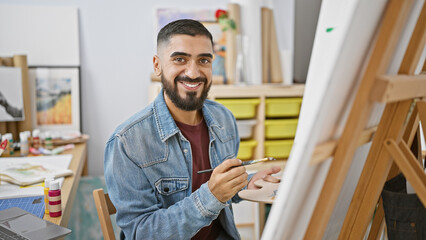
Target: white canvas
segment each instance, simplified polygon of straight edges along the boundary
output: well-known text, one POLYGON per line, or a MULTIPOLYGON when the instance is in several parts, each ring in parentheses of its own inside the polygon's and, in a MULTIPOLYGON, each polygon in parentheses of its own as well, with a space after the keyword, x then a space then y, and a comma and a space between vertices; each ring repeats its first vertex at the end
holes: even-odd
POLYGON ((28 55, 28 66, 80 66, 79 45, 78 16, 78 10, 74 7, 56 7, 46 6, 14 5, 0 4, 0 56, 12 56, 17 54, 28 55))
MULTIPOLYGON (((331 158, 320 164, 314 165, 309 164, 315 146, 326 141, 337 139, 341 136, 352 103, 376 33, 376 29, 386 6, 387 0, 374 1, 362 0, 324 0, 322 4, 311 58, 303 101, 295 140, 289 160, 286 166, 278 193, 267 222, 262 239, 303 239, 331 163, 331 158)), ((370 143, 357 149, 347 177, 349 181, 343 187, 334 214, 330 220, 325 239, 335 239, 340 231, 341 223, 344 218, 369 149, 370 143)), ((377 126, 384 108, 384 104, 375 104, 366 127, 377 126)), ((398 45, 398 49, 406 48, 407 41, 403 41, 398 45)), ((395 54, 394 61, 401 61, 402 55, 395 54)))

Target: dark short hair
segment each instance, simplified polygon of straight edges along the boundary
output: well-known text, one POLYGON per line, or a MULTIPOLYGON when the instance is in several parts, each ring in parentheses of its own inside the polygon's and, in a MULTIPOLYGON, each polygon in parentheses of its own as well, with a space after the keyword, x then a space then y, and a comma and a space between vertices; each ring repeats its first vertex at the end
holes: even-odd
POLYGON ((213 39, 211 33, 206 29, 204 25, 199 22, 195 20, 189 19, 181 19, 169 23, 160 30, 157 36, 157 50, 161 43, 165 43, 169 41, 172 36, 180 34, 186 35, 195 36, 199 35, 208 37, 211 41, 213 47, 213 39))

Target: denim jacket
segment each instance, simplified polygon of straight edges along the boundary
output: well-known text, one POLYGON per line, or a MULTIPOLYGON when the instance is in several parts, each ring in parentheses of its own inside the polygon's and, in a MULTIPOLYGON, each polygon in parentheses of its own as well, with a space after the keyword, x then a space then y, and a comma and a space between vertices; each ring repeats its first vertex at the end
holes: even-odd
MULTIPOLYGON (((238 202, 242 200, 236 195, 229 201, 224 204, 213 195, 205 182, 197 191, 192 192, 192 157, 190 144, 179 130, 167 107, 161 90, 154 102, 119 126, 106 144, 104 167, 106 183, 109 195, 117 211, 116 218, 118 226, 122 229, 121 238, 135 239, 189 239, 193 236, 203 227, 208 225, 218 217, 227 234, 221 234, 222 238, 240 239, 239 235, 234 222, 231 202, 238 202)), ((235 158, 238 152, 239 144, 239 138, 235 119, 230 111, 220 104, 210 100, 206 100, 202 109, 203 115, 207 125, 210 137, 209 152, 211 167, 214 168, 227 159, 235 158)))

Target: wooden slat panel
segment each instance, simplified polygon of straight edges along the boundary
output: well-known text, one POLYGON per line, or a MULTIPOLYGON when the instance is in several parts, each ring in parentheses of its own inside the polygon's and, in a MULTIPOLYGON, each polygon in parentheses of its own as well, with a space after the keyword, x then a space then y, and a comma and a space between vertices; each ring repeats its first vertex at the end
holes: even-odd
POLYGON ((236 80, 235 68, 237 55, 237 41, 236 37, 240 32, 240 28, 241 24, 240 19, 240 8, 239 4, 234 3, 230 3, 226 6, 228 7, 228 12, 229 18, 234 20, 237 28, 236 31, 226 31, 226 50, 225 67, 227 80, 227 84, 234 84, 236 80))
MULTIPOLYGON (((317 164, 322 162, 334 155, 337 144, 337 140, 332 140, 334 141, 328 141, 317 145, 315 149, 311 159, 310 164, 311 165, 317 164)), ((377 127, 373 127, 363 131, 357 143, 357 147, 358 147, 367 143, 371 141, 377 129, 377 127)))
POLYGON ((15 55, 13 58, 13 63, 15 67, 20 67, 21 69, 22 80, 23 98, 24 110, 25 120, 23 121, 18 121, 17 123, 17 127, 19 132, 26 131, 32 131, 32 117, 30 97, 30 88, 28 72, 27 57, 23 55, 15 55))
POLYGON ((271 44, 270 46, 271 30, 271 20, 272 10, 266 7, 262 7, 261 12, 261 17, 262 45, 262 83, 267 83, 269 82, 270 74, 270 64, 273 62, 270 62, 270 57, 271 51, 270 53, 271 44))
POLYGON ((277 25, 275 22, 274 11, 272 10, 271 9, 270 20, 271 27, 269 41, 270 49, 269 47, 270 55, 269 53, 270 65, 270 82, 273 83, 282 83, 283 81, 283 72, 281 68, 282 66, 280 54, 280 49, 278 43, 277 35, 277 31, 276 29, 277 25))

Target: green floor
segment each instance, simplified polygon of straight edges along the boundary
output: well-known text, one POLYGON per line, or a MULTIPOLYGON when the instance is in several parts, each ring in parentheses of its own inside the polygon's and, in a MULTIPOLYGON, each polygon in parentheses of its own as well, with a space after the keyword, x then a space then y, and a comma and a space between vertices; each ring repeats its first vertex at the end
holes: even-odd
MULTIPOLYGON (((102 188, 106 191, 105 181, 103 177, 82 177, 80 181, 73 207, 68 226, 73 232, 64 239, 70 240, 75 239, 83 240, 86 239, 90 240, 103 239, 103 237, 99 220, 95 206, 92 193, 93 189, 102 188)), ((114 231, 117 239, 119 239, 119 228, 116 226, 114 214, 111 218, 114 227, 114 231)))

